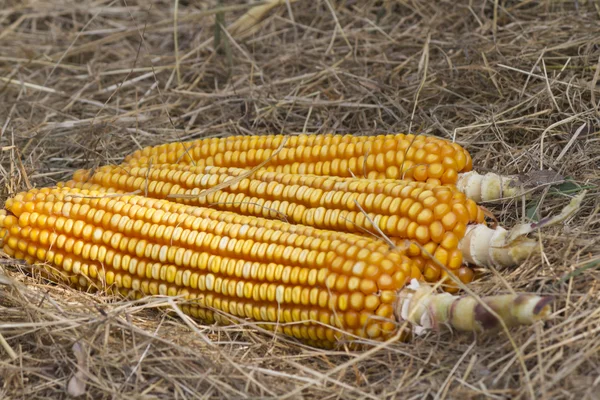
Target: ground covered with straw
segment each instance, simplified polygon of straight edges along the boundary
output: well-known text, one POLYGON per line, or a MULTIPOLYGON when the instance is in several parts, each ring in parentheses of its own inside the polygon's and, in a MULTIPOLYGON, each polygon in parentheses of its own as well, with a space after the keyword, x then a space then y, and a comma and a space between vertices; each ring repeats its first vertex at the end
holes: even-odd
POLYGON ((416 132, 452 139, 469 148, 478 170, 519 175, 532 192, 530 198, 485 205, 507 227, 557 214, 573 194, 588 189, 581 209, 563 224, 538 231, 540 250, 517 269, 480 271, 472 290, 482 295, 521 292, 556 296, 550 321, 530 327, 484 335, 433 332, 406 343, 367 343, 364 352, 319 350, 265 332, 248 322, 226 327, 206 325, 180 315, 176 299, 156 298, 133 302, 98 293, 83 293, 42 280, 33 267, 3 255, 0 259, 0 399, 67 398, 79 389, 88 399, 300 398, 343 399, 491 398, 593 399, 600 391, 600 319, 599 184, 600 6, 589 0, 512 1, 508 0, 435 1, 419 0, 291 0, 265 11, 255 26, 245 13, 260 2, 167 0, 4 0, 0 15, 0 173, 2 201, 19 191, 68 179, 75 169, 119 162, 127 154, 143 146, 188 139, 239 134, 317 132, 357 133, 416 132))

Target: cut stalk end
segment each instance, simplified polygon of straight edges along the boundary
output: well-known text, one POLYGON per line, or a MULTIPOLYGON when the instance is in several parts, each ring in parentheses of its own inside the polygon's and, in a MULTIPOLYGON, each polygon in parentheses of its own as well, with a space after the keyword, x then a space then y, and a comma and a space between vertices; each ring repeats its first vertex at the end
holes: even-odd
POLYGON ((431 287, 420 285, 414 280, 410 286, 404 289, 400 294, 396 309, 396 316, 399 321, 407 321, 411 323, 415 334, 420 334, 428 330, 440 330, 444 328, 472 332, 480 332, 498 329, 505 325, 507 328, 525 325, 530 325, 549 316, 551 308, 552 297, 523 294, 514 294, 484 297, 480 298, 469 296, 460 297, 446 293, 435 293, 431 287))
POLYGON ((462 192, 469 198, 477 202, 488 201, 493 201, 505 198, 513 197, 518 195, 522 192, 518 176, 504 176, 493 173, 489 173, 482 175, 474 171, 469 172, 460 174, 456 186, 462 192))
POLYGON ((510 233, 505 228, 499 227, 492 229, 482 224, 468 225, 465 235, 458 245, 463 254, 464 259, 469 263, 480 266, 490 266, 511 267, 526 259, 536 248, 538 243, 534 240, 523 237, 507 244, 507 235, 510 233))

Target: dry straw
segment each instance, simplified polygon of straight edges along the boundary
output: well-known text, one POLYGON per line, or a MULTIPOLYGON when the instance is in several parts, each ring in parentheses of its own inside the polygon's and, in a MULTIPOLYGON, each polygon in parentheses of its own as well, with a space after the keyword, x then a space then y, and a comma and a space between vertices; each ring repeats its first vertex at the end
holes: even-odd
POLYGON ((368 345, 365 352, 317 350, 269 333, 245 321, 229 327, 206 326, 179 313, 179 299, 153 298, 132 302, 97 294, 86 294, 43 281, 34 268, 4 257, 0 266, 0 398, 59 399, 82 391, 82 398, 106 399, 285 398, 391 399, 396 398, 593 399, 599 388, 600 281, 598 163, 600 157, 598 87, 600 12, 596 1, 349 1, 329 0, 265 2, 179 0, 176 19, 172 1, 110 0, 5 0, 0 15, 0 176, 3 199, 15 191, 67 179, 75 169, 119 162, 125 155, 143 146, 194 138, 235 134, 310 132, 423 132, 455 140, 469 148, 480 170, 518 175, 531 190, 527 199, 515 198, 503 203, 485 205, 508 227, 559 213, 575 193, 588 190, 578 214, 532 235, 541 243, 538 253, 514 270, 480 271, 481 279, 470 287, 478 295, 530 291, 557 298, 551 322, 497 335, 428 334, 409 343, 388 342, 368 345), (225 51, 214 49, 215 20, 225 21, 221 41, 228 43, 225 51), (566 180, 558 185, 540 178, 539 169, 555 171, 566 180), (237 28, 244 19, 255 21, 245 29, 237 28))

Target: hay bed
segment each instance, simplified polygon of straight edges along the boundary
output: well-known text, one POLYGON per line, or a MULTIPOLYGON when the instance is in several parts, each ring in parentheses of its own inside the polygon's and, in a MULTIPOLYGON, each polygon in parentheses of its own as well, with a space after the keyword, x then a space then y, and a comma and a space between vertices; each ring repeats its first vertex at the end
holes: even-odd
POLYGON ((228 26, 248 10, 248 1, 179 1, 176 43, 174 39, 173 0, 4 0, 0 15, 1 200, 18 191, 67 179, 75 169, 115 162, 141 146, 202 137, 261 133, 330 132, 371 134, 377 132, 419 132, 455 139, 471 151, 479 170, 518 174, 538 188, 530 200, 488 206, 507 227, 538 213, 543 217, 558 212, 577 185, 590 187, 582 209, 563 225, 542 231, 540 252, 514 271, 483 271, 472 289, 481 294, 505 293, 511 290, 555 295, 557 299, 550 322, 505 333, 481 336, 433 333, 406 343, 372 344, 366 352, 321 351, 261 331, 250 324, 227 327, 208 326, 176 316, 174 302, 159 298, 133 303, 97 294, 82 293, 43 281, 30 267, 3 256, 0 267, 0 332, 7 342, 0 346, 0 399, 68 398, 66 386, 80 366, 87 388, 83 399, 280 398, 299 399, 524 398, 571 399, 598 398, 600 387, 600 339, 598 217, 600 62, 600 8, 597 2, 583 0, 511 1, 332 0, 298 1, 273 9, 253 31, 221 32, 219 49, 215 50, 215 15, 228 26), (572 178, 574 183, 548 188, 545 180, 530 174, 541 166, 572 178))

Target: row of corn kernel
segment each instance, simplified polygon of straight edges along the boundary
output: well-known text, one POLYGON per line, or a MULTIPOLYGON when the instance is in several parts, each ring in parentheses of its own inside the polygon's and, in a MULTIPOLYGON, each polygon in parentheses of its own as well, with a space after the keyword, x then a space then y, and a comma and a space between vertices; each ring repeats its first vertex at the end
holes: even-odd
POLYGON ((373 136, 334 135, 309 135, 289 136, 277 135, 255 136, 236 136, 224 138, 210 138, 187 142, 172 143, 143 149, 135 152, 126 158, 126 163, 135 164, 162 163, 191 164, 202 167, 207 166, 239 167, 244 168, 253 167, 269 159, 266 170, 298 174, 313 174, 349 177, 358 176, 374 179, 390 178, 395 179, 408 179, 439 184, 455 184, 459 173, 469 171, 472 167, 472 160, 468 153, 458 145, 438 138, 420 135, 410 135, 396 134, 373 136), (285 148, 279 148, 285 139, 285 148), (280 151, 274 156, 276 150, 280 151))

